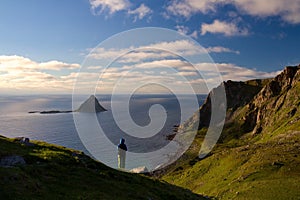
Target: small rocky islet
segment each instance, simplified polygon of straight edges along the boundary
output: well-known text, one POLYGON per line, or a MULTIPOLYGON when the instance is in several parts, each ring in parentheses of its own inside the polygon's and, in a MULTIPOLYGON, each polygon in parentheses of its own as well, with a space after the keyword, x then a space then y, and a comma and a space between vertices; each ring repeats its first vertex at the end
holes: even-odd
POLYGON ((107 111, 99 102, 95 95, 91 95, 86 101, 82 103, 78 109, 73 111, 71 110, 63 111, 59 110, 41 111, 30 111, 27 113, 32 114, 38 113, 41 114, 53 114, 70 113, 74 112, 91 113, 97 113, 107 111))

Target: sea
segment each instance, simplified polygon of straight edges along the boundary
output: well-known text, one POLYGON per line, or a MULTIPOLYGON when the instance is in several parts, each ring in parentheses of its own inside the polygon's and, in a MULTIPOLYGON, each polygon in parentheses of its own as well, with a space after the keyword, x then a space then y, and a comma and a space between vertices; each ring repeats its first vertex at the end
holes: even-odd
POLYGON ((79 150, 112 168, 117 168, 117 145, 121 137, 125 138, 128 150, 126 161, 126 169, 130 170, 138 167, 145 166, 151 171, 159 166, 171 156, 158 150, 168 144, 167 135, 172 134, 174 130, 174 126, 178 125, 191 117, 196 111, 194 103, 196 100, 198 108, 202 105, 207 95, 181 95, 180 97, 172 95, 137 94, 130 97, 130 101, 126 104, 126 98, 122 95, 113 98, 109 95, 95 95, 100 103, 108 111, 95 114, 65 113, 51 114, 29 113, 31 111, 44 111, 57 110, 64 111, 73 110, 74 105, 80 105, 86 97, 84 94, 81 98, 72 98, 72 95, 30 95, 16 96, 4 95, 0 96, 0 135, 12 138, 17 137, 27 137, 31 140, 40 140, 74 149, 79 150))

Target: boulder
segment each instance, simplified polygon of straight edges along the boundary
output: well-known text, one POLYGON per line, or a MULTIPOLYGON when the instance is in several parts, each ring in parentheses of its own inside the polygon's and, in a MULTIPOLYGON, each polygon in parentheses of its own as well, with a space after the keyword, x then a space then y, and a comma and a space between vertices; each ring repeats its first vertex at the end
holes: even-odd
POLYGON ((150 171, 146 168, 148 167, 142 166, 141 167, 135 168, 130 170, 130 172, 135 173, 147 173, 150 171))
POLYGON ((0 166, 3 167, 10 167, 20 165, 25 165, 26 163, 23 157, 21 156, 15 155, 11 155, 13 156, 6 156, 1 158, 0 161, 0 166))
POLYGON ((20 142, 20 143, 25 145, 28 146, 34 146, 34 144, 30 142, 30 139, 26 137, 18 137, 14 138, 15 143, 16 142, 20 142))

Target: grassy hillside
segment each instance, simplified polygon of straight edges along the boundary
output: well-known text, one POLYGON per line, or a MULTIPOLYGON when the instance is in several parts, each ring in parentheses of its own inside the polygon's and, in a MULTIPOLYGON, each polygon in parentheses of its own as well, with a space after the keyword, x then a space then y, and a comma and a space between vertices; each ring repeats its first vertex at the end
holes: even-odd
POLYGON ((190 189, 195 193, 214 196, 220 199, 300 199, 300 81, 300 67, 286 68, 283 73, 273 79, 259 82, 263 84, 253 84, 258 82, 256 81, 245 82, 248 88, 250 84, 261 88, 256 92, 254 87, 251 99, 243 101, 239 106, 236 102, 240 102, 237 97, 249 97, 249 93, 244 95, 242 90, 232 89, 241 83, 231 83, 229 88, 227 84, 226 93, 230 92, 231 98, 228 103, 228 107, 226 123, 219 142, 209 156, 202 160, 198 160, 197 156, 206 131, 206 127, 200 127, 197 137, 193 144, 185 155, 174 164, 167 169, 161 179, 173 184, 190 189))
POLYGON ((7 138, 0 136, 0 161, 8 156, 15 155, 23 157, 26 163, 15 166, 5 167, 0 167, 0 199, 109 199, 143 199, 147 200, 166 199, 205 199, 187 190, 156 180, 137 174, 130 174, 111 169, 98 162, 97 162, 80 152, 34 140, 34 146, 28 146, 7 138))

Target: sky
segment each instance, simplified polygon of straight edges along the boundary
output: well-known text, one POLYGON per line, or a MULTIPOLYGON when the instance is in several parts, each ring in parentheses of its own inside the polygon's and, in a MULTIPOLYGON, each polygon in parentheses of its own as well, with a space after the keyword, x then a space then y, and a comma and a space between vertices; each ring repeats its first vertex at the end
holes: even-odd
MULTIPOLYGON (((187 93, 187 85, 197 88, 197 84, 212 83, 208 88, 216 86, 221 80, 207 74, 217 69, 223 81, 230 80, 243 81, 251 79, 274 77, 286 66, 300 64, 300 0, 192 0, 142 0, 138 1, 126 0, 1 0, 0 8, 0 94, 71 94, 76 86, 81 93, 89 92, 96 88, 97 93, 111 93, 118 85, 117 92, 122 93, 127 93, 145 83, 157 83, 177 89, 179 93, 187 93), (177 31, 169 38, 159 32, 149 30, 149 34, 142 31, 144 35, 139 35, 135 32, 118 42, 113 42, 109 38, 124 31, 146 27, 157 27, 177 31), (192 49, 201 44, 202 49, 211 60, 197 61, 193 66, 187 61, 200 56, 192 49), (116 61, 108 69, 104 64, 128 52, 116 61), (110 40, 110 45, 101 46, 102 42, 110 40), (142 39, 148 38, 146 44, 142 39), (179 55, 171 55, 173 51, 179 55), (142 47, 148 50, 143 49, 135 50, 142 47)), ((156 87, 148 87, 145 91, 156 93, 164 89, 156 87)), ((207 89, 196 91, 205 94, 207 89)))

